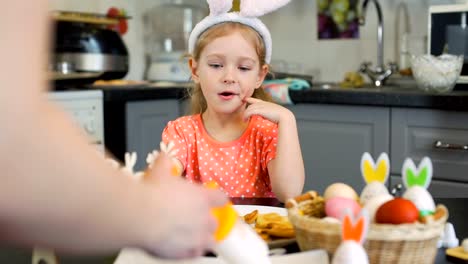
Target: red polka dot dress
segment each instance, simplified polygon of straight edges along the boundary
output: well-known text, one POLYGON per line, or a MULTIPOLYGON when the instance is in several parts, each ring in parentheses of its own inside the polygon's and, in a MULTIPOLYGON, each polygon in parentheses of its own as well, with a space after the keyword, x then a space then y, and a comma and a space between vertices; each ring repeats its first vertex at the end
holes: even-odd
POLYGON ((219 142, 210 137, 205 130, 200 114, 181 117, 168 123, 163 132, 163 140, 167 145, 171 140, 175 145, 174 149, 178 150, 176 156, 183 165, 186 179, 193 182, 205 183, 213 181, 217 182, 221 189, 230 197, 275 197, 271 189, 271 185, 267 169, 268 162, 275 158, 278 131, 277 124, 257 115, 250 118, 249 125, 239 139, 229 142, 219 142))

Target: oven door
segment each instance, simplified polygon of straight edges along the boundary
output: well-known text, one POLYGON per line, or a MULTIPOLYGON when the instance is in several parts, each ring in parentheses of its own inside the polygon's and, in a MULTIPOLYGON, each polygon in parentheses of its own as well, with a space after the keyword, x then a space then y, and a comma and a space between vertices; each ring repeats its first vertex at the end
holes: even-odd
POLYGON ((50 92, 48 95, 49 99, 55 102, 64 109, 64 111, 68 112, 88 136, 89 143, 95 146, 100 151, 103 153, 105 148, 104 141, 104 124, 103 101, 103 92, 100 90, 82 90, 78 91, 60 91, 50 92))

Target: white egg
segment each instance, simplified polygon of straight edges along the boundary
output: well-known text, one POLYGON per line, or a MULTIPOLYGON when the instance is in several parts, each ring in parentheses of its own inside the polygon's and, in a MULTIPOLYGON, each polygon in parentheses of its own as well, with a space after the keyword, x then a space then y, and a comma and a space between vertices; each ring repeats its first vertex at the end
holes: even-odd
POLYGON ((332 264, 368 264, 369 262, 367 254, 363 247, 355 241, 345 241, 339 246, 335 252, 333 257, 332 264))
POLYGON ((429 212, 433 213, 435 210, 435 204, 433 199, 429 192, 424 188, 420 186, 412 186, 404 193, 402 197, 413 202, 420 212, 429 212))
POLYGON ((374 181, 366 185, 362 192, 361 191, 360 200, 361 204, 365 205, 371 198, 381 195, 385 194, 389 194, 388 190, 384 184, 378 181, 374 181))
POLYGON ((393 199, 394 197, 391 195, 387 193, 388 194, 383 194, 372 198, 368 201, 367 202, 363 207, 367 209, 369 216, 370 223, 371 222, 375 222, 375 214, 382 204, 393 199))

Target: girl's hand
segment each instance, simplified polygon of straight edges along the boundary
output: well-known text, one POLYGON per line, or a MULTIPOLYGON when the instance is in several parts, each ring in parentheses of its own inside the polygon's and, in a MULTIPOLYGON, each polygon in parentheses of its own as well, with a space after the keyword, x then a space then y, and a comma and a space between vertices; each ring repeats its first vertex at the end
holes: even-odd
POLYGON ((291 111, 284 107, 280 105, 273 103, 250 97, 245 99, 244 101, 249 104, 246 109, 244 113, 244 118, 245 120, 249 119, 252 115, 260 115, 269 120, 276 123, 280 123, 282 120, 289 119, 294 117, 291 111))

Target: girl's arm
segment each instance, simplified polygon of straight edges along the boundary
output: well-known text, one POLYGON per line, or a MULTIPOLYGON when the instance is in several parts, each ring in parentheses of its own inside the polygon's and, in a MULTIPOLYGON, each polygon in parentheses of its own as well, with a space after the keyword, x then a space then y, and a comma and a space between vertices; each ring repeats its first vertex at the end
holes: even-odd
POLYGON ((298 137, 296 122, 294 115, 290 110, 283 107, 278 124, 278 136, 276 154, 276 158, 272 160, 268 163, 268 169, 271 181, 273 191, 280 201, 284 202, 289 198, 295 197, 301 193, 303 189, 305 177, 304 165, 298 137))
POLYGON ((289 198, 295 197, 301 193, 304 185, 305 175, 304 166, 299 141, 295 117, 291 111, 279 105, 252 98, 245 99, 250 104, 246 110, 244 117, 248 117, 254 114, 260 115, 278 124, 278 138, 277 143, 276 158, 272 160, 268 163, 268 169, 273 191, 279 200, 284 202, 289 198))

